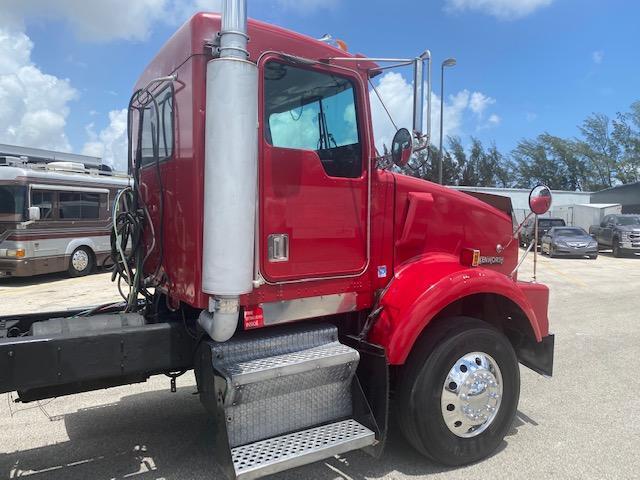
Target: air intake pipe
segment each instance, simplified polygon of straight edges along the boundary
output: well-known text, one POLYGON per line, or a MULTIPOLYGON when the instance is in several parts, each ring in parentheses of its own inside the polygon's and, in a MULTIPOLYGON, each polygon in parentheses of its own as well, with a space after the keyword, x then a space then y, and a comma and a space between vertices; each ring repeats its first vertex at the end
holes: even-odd
POLYGON ((247 0, 223 0, 222 27, 216 53, 220 56, 208 62, 206 72, 206 106, 202 286, 202 290, 210 295, 209 308, 200 314, 199 323, 213 340, 222 342, 231 338, 235 332, 239 318, 239 296, 252 290, 254 260, 257 170, 258 80, 257 66, 248 60, 247 11, 247 0))
POLYGON ((425 50, 421 55, 413 60, 414 64, 414 84, 413 127, 414 133, 421 139, 423 135, 423 119, 424 85, 424 62, 428 60, 427 69, 427 121, 426 136, 422 141, 428 146, 430 141, 431 129, 431 54, 430 50, 425 50))

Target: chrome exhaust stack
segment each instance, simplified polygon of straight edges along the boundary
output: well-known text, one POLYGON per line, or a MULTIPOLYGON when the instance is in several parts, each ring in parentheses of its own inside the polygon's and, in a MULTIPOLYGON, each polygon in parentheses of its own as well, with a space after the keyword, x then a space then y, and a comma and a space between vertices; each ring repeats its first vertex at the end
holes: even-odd
POLYGON ((239 296, 253 290, 256 204, 258 124, 258 70, 256 65, 248 60, 247 11, 247 0, 223 0, 222 23, 218 46, 214 47, 216 57, 208 62, 206 73, 205 171, 204 192, 202 290, 211 296, 208 309, 202 312, 198 321, 202 328, 216 341, 222 342, 231 338, 235 332, 239 318, 239 296))

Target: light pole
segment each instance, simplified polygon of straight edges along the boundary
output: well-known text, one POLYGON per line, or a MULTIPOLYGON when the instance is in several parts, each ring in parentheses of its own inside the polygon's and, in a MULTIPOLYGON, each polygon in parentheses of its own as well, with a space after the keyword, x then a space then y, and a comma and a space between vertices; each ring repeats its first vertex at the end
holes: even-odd
POLYGON ((440 120, 439 143, 439 148, 438 183, 441 184, 443 183, 443 124, 444 102, 444 69, 447 67, 452 67, 456 65, 456 58, 448 58, 442 62, 441 69, 441 79, 440 120))

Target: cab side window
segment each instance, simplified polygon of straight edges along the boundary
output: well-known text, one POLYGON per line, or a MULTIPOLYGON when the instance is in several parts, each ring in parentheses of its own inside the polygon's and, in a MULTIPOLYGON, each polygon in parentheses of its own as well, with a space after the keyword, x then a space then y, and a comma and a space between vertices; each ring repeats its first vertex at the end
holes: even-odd
POLYGON ((264 66, 265 140, 275 147, 295 149, 313 150, 318 154, 327 175, 335 177, 358 178, 362 173, 362 153, 358 129, 355 88, 349 79, 332 74, 295 67, 271 60, 264 66))
POLYGON ((141 157, 141 166, 155 163, 157 157, 159 162, 172 156, 173 152, 173 91, 170 87, 166 88, 156 96, 157 108, 156 112, 156 103, 150 101, 142 112, 141 157))

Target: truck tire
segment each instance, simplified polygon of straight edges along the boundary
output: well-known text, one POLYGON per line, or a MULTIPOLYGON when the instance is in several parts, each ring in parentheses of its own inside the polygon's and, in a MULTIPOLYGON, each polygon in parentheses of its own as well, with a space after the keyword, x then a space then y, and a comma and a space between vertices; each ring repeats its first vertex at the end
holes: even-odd
POLYGON ((93 252, 87 247, 82 246, 75 249, 71 255, 69 260, 68 273, 71 277, 78 277, 87 275, 92 271, 94 264, 93 252))
POLYGON ((399 381, 396 403, 400 427, 410 444, 424 455, 436 462, 450 466, 458 466, 472 463, 488 456, 498 447, 509 430, 515 417, 520 391, 520 375, 517 357, 508 339, 500 332, 478 319, 466 317, 443 319, 439 325, 428 330, 415 346, 401 374, 399 381))
POLYGON ((614 238, 612 244, 612 248, 613 256, 617 258, 622 258, 623 254, 622 250, 619 245, 619 240, 616 236, 616 238, 614 238))

